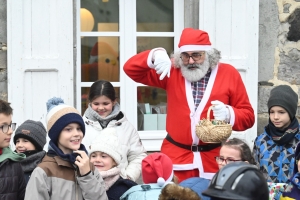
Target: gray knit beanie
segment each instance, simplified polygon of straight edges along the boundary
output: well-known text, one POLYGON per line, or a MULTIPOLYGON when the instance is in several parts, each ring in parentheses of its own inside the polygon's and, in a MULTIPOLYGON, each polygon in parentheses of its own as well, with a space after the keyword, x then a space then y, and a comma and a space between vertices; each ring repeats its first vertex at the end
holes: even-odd
POLYGON ((270 109, 274 106, 278 106, 282 107, 288 112, 290 119, 293 119, 295 117, 297 109, 298 100, 298 96, 293 90, 290 86, 286 85, 279 85, 271 90, 269 99, 267 104, 268 106, 268 111, 270 115, 270 109))
POLYGON ((36 150, 41 151, 42 151, 46 142, 46 138, 47 132, 44 126, 40 121, 26 120, 24 123, 19 126, 15 132, 15 135, 13 139, 15 145, 18 138, 23 138, 29 140, 36 148, 36 150))

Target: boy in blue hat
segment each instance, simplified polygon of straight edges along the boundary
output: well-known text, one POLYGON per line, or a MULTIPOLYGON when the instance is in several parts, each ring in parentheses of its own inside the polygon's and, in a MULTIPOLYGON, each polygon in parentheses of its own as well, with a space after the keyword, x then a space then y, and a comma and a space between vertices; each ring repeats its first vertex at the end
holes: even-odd
POLYGON ((91 164, 84 145, 80 144, 85 133, 85 126, 82 118, 78 111, 74 107, 66 105, 62 99, 53 97, 53 98, 48 100, 47 107, 48 112, 46 117, 48 134, 50 138, 49 146, 47 154, 39 165, 33 172, 27 186, 26 190, 25 199, 31 200, 34 199, 40 200, 41 199, 61 199, 68 200, 79 199, 77 200, 90 199, 107 200, 107 197, 103 180, 98 171, 93 168, 91 164))

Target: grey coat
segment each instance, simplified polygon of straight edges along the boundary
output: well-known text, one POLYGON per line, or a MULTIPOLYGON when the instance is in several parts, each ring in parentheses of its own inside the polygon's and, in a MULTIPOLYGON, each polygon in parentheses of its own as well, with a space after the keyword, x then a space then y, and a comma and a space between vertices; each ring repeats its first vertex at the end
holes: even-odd
POLYGON ((25 199, 28 200, 55 200, 59 199, 70 200, 108 200, 105 189, 104 182, 97 169, 92 171, 87 175, 81 177, 77 175, 77 171, 70 162, 63 160, 59 156, 51 157, 46 155, 42 161, 38 166, 33 172, 29 181, 26 188, 25 199))

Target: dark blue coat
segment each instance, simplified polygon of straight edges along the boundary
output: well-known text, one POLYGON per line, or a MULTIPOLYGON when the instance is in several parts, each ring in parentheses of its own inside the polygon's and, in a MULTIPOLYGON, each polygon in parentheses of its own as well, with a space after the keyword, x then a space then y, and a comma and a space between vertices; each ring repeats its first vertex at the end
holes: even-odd
POLYGON ((200 196, 202 200, 210 200, 210 197, 209 197, 202 195, 202 192, 208 188, 210 181, 210 180, 198 177, 193 177, 188 179, 187 179, 183 181, 179 184, 180 186, 189 188, 193 190, 195 192, 200 196))
POLYGON ((137 185, 138 184, 128 179, 123 179, 121 176, 106 192, 109 200, 119 200, 122 195, 129 189, 133 186, 137 185))

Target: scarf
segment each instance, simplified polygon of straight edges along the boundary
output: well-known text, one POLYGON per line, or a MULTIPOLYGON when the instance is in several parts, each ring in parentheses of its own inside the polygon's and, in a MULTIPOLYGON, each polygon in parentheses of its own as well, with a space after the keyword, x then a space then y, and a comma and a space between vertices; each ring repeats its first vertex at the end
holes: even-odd
POLYGON ((114 167, 106 171, 100 171, 100 174, 103 179, 105 183, 105 187, 106 191, 109 190, 110 187, 119 179, 120 175, 120 169, 118 167, 114 167))
POLYGON ((95 111, 91 108, 90 103, 84 114, 84 116, 87 118, 94 121, 98 121, 100 124, 102 128, 106 128, 109 122, 115 118, 117 117, 117 116, 120 112, 120 105, 117 103, 116 103, 113 108, 112 112, 107 116, 103 118, 95 111))
POLYGON ((295 136, 299 131, 299 123, 296 117, 294 117, 290 125, 286 128, 282 130, 279 129, 274 126, 274 125, 269 118, 269 123, 265 128, 267 134, 271 136, 273 141, 279 145, 281 146, 282 145, 288 144, 295 136))
POLYGON ((2 148, 0 148, 0 156, 2 153, 2 148))
POLYGON ((7 159, 9 159, 13 161, 20 161, 26 158, 26 155, 22 153, 16 153, 12 151, 9 147, 4 148, 2 149, 2 153, 0 157, 0 162, 2 162, 7 159))
POLYGON ((27 156, 26 157, 25 159, 20 161, 20 163, 24 172, 29 172, 33 171, 36 167, 42 160, 44 157, 46 153, 45 151, 40 151, 34 150, 32 151, 26 151, 23 153, 27 156))
MULTIPOLYGON (((58 156, 64 160, 69 162, 73 164, 75 163, 76 159, 76 157, 80 154, 75 153, 69 154, 64 154, 64 152, 60 149, 59 148, 51 139, 48 146, 48 154, 54 156, 58 156)), ((84 145, 82 144, 81 144, 79 149, 77 150, 81 150, 84 151, 88 154, 86 149, 84 145)))

